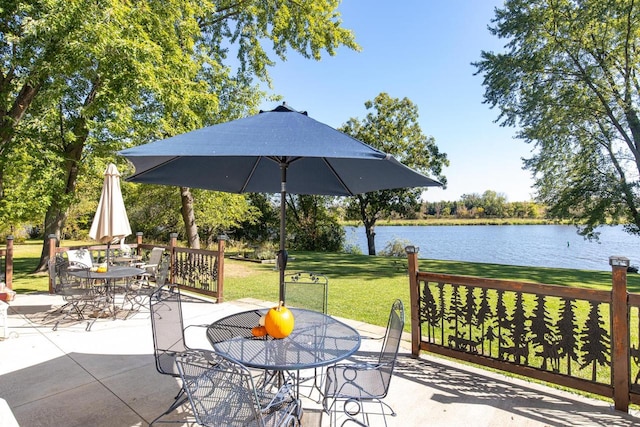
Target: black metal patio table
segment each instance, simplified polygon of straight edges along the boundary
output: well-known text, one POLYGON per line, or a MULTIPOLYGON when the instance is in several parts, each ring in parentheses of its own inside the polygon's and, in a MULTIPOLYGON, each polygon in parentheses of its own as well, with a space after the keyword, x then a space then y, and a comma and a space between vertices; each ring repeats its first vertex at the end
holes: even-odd
POLYGON ((251 329, 258 325, 260 317, 267 313, 268 309, 259 309, 241 312, 219 319, 207 327, 207 337, 216 352, 222 356, 238 362, 248 367, 283 373, 315 368, 333 364, 350 356, 358 350, 361 342, 360 334, 352 327, 324 313, 303 309, 290 308, 295 320, 295 325, 291 334, 284 339, 274 339, 270 337, 252 337, 251 329))
POLYGON ((128 266, 109 266, 106 272, 93 271, 90 269, 70 269, 69 274, 74 276, 93 280, 103 282, 106 286, 105 291, 113 306, 113 316, 116 317, 115 300, 116 287, 113 283, 119 279, 130 279, 141 275, 147 271, 140 268, 128 266))

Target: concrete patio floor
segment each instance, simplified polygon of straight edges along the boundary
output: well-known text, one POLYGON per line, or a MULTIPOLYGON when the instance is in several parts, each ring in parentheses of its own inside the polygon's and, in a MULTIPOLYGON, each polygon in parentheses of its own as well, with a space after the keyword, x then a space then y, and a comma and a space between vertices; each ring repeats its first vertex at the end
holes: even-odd
MULTIPOLYGON (((6 401, 18 424, 24 427, 49 426, 145 426, 170 405, 179 389, 179 381, 155 371, 149 312, 141 312, 127 320, 99 319, 87 333, 84 323, 68 324, 53 332, 51 325, 41 326, 42 313, 63 303, 58 295, 16 295, 8 311, 9 336, 0 342, 0 427, 16 425, 3 409, 2 398, 6 401)), ((398 416, 386 418, 389 426, 630 426, 640 424, 640 415, 635 410, 628 414, 613 410, 610 403, 581 396, 426 355, 416 359, 411 357, 408 342, 403 342, 387 401, 395 410, 398 416)), ((196 301, 183 303, 185 324, 207 324, 225 315, 255 307, 271 307, 273 303, 247 299, 217 304, 210 304, 196 301)), ((328 418, 314 401, 304 398, 304 426, 323 427, 329 425, 328 418)), ((192 327, 193 332, 187 336, 187 343, 194 348, 211 348, 202 331, 192 327)), ((384 329, 342 318, 366 336, 380 336, 384 329)), ((380 341, 364 339, 361 348, 362 355, 373 354, 379 350, 380 341)), ((171 419, 185 421, 189 415, 189 407, 185 406, 172 415, 171 419)), ((381 418, 371 418, 372 426, 384 425, 381 418)))

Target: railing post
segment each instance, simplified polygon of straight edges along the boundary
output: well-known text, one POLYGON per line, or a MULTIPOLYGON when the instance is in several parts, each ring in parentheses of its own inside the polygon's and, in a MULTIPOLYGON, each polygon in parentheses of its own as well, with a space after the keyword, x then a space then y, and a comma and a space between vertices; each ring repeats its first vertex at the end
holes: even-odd
POLYGON ((408 268, 410 291, 410 302, 411 324, 411 342, 412 354, 415 358, 419 356, 421 336, 419 310, 419 293, 417 275, 418 269, 417 256, 420 248, 413 246, 404 247, 408 257, 408 268))
POLYGON ((619 256, 613 256, 609 258, 609 262, 612 268, 612 295, 611 312, 612 324, 611 328, 612 356, 612 379, 614 403, 615 409, 621 411, 628 412, 629 403, 630 399, 629 395, 630 389, 630 374, 629 327, 627 283, 627 269, 630 263, 628 258, 619 256))
POLYGON ((136 245, 137 243, 136 251, 136 255, 139 256, 142 254, 142 250, 141 246, 143 242, 143 232, 136 232, 136 245))
POLYGON ((175 283, 175 273, 176 255, 177 239, 178 233, 170 233, 170 249, 169 247, 170 255, 170 282, 171 284, 175 283))
POLYGON ((56 249, 58 240, 56 234, 51 234, 48 236, 49 242, 48 248, 49 260, 48 258, 49 266, 49 293, 51 294, 55 293, 55 271, 56 249))
POLYGON ((217 302, 220 303, 224 301, 223 291, 224 287, 224 254, 226 242, 228 240, 228 236, 226 234, 218 235, 218 244, 217 267, 217 274, 218 272, 217 281, 217 302))
POLYGON ((13 251, 14 237, 10 234, 6 239, 6 245, 5 268, 5 283, 8 288, 12 290, 13 272, 13 251))

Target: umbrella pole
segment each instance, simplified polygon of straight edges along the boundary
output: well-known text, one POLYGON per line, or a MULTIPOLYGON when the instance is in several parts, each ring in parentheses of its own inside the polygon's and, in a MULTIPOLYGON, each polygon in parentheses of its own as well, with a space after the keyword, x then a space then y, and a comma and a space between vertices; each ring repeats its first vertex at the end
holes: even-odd
POLYGON ((281 190, 280 213, 280 243, 278 256, 279 276, 279 301, 285 301, 284 288, 284 279, 287 260, 288 257, 285 249, 286 231, 286 173, 287 165, 282 162, 280 166, 281 170, 281 190))

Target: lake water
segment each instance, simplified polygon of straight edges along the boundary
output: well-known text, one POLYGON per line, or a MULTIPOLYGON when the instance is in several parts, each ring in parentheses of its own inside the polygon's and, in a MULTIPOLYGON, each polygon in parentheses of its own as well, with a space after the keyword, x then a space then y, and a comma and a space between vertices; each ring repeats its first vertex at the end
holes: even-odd
MULTIPOLYGON (((640 238, 624 232, 621 226, 599 228, 600 242, 591 242, 578 235, 574 226, 558 225, 509 225, 491 226, 476 225, 472 226, 377 226, 375 239, 377 253, 383 250, 389 241, 400 239, 406 241, 420 248, 419 258, 530 266, 553 267, 610 271, 609 256, 624 256, 629 258, 631 265, 640 265, 640 238)), ((364 228, 360 227, 346 227, 346 243, 360 248, 363 254, 368 253, 364 228)))

